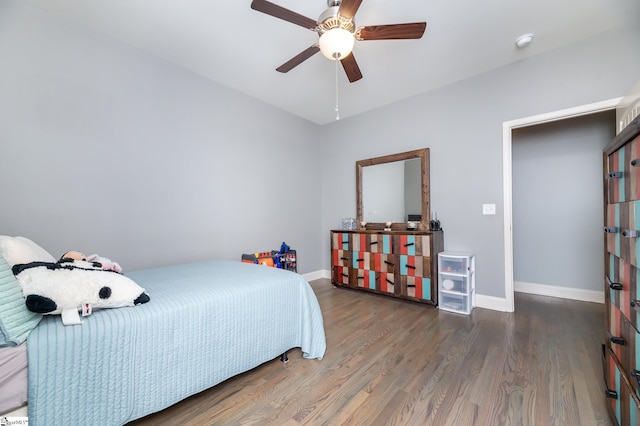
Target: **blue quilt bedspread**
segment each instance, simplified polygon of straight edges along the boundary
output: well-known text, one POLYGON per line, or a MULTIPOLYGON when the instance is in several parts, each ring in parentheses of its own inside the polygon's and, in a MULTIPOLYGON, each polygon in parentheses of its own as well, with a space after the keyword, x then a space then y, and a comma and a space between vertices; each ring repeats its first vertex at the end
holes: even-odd
POLYGON ((300 347, 305 358, 323 358, 326 346, 322 315, 315 294, 301 275, 288 271, 240 262, 214 260, 131 272, 125 274, 145 288, 151 299, 149 303, 133 307, 100 310, 85 318, 82 325, 64 326, 58 316, 46 316, 28 338, 29 388, 28 414, 30 426, 71 425, 119 425, 163 409, 185 398, 277 357, 288 349, 300 347))

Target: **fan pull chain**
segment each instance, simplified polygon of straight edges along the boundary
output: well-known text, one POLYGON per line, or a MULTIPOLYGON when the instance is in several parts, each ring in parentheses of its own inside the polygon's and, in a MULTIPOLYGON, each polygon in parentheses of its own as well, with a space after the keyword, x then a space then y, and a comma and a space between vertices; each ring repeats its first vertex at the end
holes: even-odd
POLYGON ((339 111, 339 102, 338 81, 338 65, 339 61, 335 59, 335 83, 336 87, 335 91, 336 101, 335 109, 336 115, 336 120, 340 120, 339 111))

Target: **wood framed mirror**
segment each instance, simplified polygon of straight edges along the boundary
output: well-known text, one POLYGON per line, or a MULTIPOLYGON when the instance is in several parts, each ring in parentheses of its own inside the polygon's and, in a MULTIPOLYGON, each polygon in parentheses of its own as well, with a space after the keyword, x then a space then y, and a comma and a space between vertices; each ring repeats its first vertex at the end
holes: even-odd
POLYGON ((357 224, 360 229, 388 229, 387 222, 392 222, 391 230, 428 230, 430 218, 430 189, 429 148, 424 148, 417 150, 362 160, 356 162, 357 224), (409 222, 415 222, 416 228, 409 227, 409 222), (367 222, 363 228, 362 222, 367 222))

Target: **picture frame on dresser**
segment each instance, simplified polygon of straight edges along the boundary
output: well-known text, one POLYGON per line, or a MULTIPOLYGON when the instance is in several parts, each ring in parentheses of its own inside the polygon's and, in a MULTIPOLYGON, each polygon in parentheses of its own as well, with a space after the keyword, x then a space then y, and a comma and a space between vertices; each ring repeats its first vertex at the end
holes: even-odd
POLYGON ((604 281, 605 303, 605 341, 601 348, 607 405, 611 419, 618 425, 636 425, 640 418, 640 219, 640 117, 635 117, 604 149, 603 159, 604 179, 604 254, 605 274, 604 281))

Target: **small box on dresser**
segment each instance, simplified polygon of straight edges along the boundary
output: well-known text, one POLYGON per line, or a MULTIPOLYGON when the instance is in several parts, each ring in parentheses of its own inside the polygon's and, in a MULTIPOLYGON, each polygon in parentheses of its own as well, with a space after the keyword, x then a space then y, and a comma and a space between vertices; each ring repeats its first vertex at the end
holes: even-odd
POLYGON ((442 252, 438 254, 439 296, 439 308, 447 311, 465 314, 470 314, 475 304, 475 257, 473 254, 464 252, 442 252))
POLYGON ((637 425, 640 420, 640 339, 639 330, 640 323, 640 117, 637 117, 614 138, 604 149, 604 196, 605 200, 604 243, 605 275, 604 279, 605 301, 605 330, 606 340, 602 347, 602 358, 605 380, 607 404, 612 420, 619 425, 637 425))

